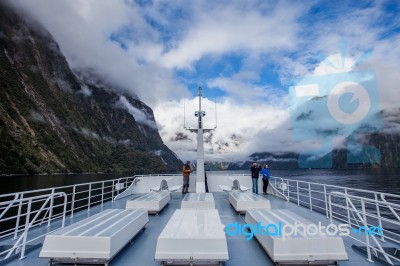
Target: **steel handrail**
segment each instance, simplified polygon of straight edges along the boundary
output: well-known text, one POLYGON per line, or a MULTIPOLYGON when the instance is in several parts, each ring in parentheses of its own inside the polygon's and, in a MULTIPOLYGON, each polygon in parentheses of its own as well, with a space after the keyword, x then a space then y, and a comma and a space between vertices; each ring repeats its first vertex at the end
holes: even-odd
MULTIPOLYGON (((317 183, 313 182, 305 181, 294 179, 290 179, 279 177, 273 176, 270 178, 279 178, 284 180, 302 183, 314 185, 325 186, 323 185, 328 186, 334 188, 344 189, 348 189, 354 191, 366 193, 382 193, 384 192, 379 192, 361 189, 353 188, 342 186, 326 184, 317 183)), ((387 196, 395 197, 400 199, 400 195, 388 193, 383 193, 387 196)))
MULTIPOLYGON (((7 212, 11 208, 17 208, 17 214, 12 218, 16 218, 14 233, 14 239, 17 239, 17 236, 20 230, 20 220, 24 215, 20 212, 26 207, 27 201, 21 200, 15 200, 17 199, 32 198, 34 202, 37 197, 35 194, 44 193, 49 194, 53 192, 59 192, 60 189, 64 193, 70 189, 74 190, 70 193, 66 194, 67 198, 67 203, 71 204, 67 211, 71 214, 72 219, 75 207, 75 203, 83 200, 79 198, 75 200, 75 195, 81 193, 84 195, 89 194, 89 197, 85 197, 87 203, 79 203, 88 208, 89 212, 92 205, 101 204, 106 200, 112 200, 113 196, 118 194, 121 192, 115 189, 115 184, 120 183, 129 184, 135 180, 137 176, 130 176, 128 177, 123 177, 116 179, 82 183, 73 185, 63 186, 52 188, 47 188, 27 191, 16 193, 11 193, 0 195, 0 198, 14 197, 14 200, 0 201, 2 207, 6 204, 10 206, 0 208, 1 214, 0 221, 11 220, 10 216, 5 218, 7 212), (91 203, 90 195, 93 191, 96 195, 102 198, 101 202, 97 201, 91 203)), ((0 231, 0 238, 4 238, 9 236, 9 229, 0 231)), ((52 218, 52 213, 47 214, 47 216, 52 218)), ((52 219, 48 219, 48 226, 49 226, 52 219)), ((52 212, 53 208, 49 208, 49 212, 52 212)), ((36 211, 32 209, 33 213, 36 211)), ((80 210, 81 206, 78 207, 80 210)))
MULTIPOLYGON (((400 221, 400 218, 398 214, 394 210, 392 207, 393 206, 388 206, 389 210, 393 213, 393 216, 394 214, 396 218, 400 221)), ((385 198, 385 194, 383 193, 380 194, 382 201, 384 201, 385 203, 387 202, 385 198)), ((399 198, 400 200, 400 196, 399 196, 397 197, 395 198, 399 198)))
MULTIPOLYGON (((399 207, 400 204, 385 202, 387 201, 381 201, 353 195, 349 195, 341 192, 334 191, 329 193, 329 207, 331 224, 333 219, 332 210, 332 206, 338 206, 344 208, 346 208, 342 206, 337 204, 332 203, 332 195, 344 198, 358 218, 362 223, 364 227, 368 229, 369 225, 367 221, 367 213, 365 207, 366 202, 378 204, 382 204, 382 203, 386 206, 392 206, 399 207), (356 208, 351 199, 357 200, 361 202, 361 212, 356 208)), ((378 251, 375 247, 371 246, 369 242, 369 238, 372 237, 372 239, 378 247, 380 253, 382 253, 388 263, 393 264, 389 256, 393 258, 394 257, 386 253, 374 235, 366 234, 367 255, 370 262, 372 262, 371 253, 371 249, 378 251)), ((378 217, 379 221, 382 218, 378 217)), ((400 225, 400 223, 396 224, 400 225)))
MULTIPOLYGON (((19 193, 15 193, 14 199, 12 200, 11 201, 5 209, 4 209, 0 215, 0 221, 6 212, 7 213, 8 210, 13 206, 13 202, 19 198, 19 193)), ((2 196, 1 194, 0 197, 2 196)))
MULTIPOLYGON (((42 195, 36 196, 28 198, 23 198, 15 200, 15 203, 19 203, 23 201, 28 201, 26 213, 25 228, 20 236, 15 243, 12 248, 1 253, 8 252, 4 259, 9 258, 17 249, 21 248, 21 254, 20 259, 23 259, 25 255, 26 244, 30 241, 27 240, 29 230, 30 230, 41 212, 44 210, 46 205, 50 202, 52 208, 52 202, 55 197, 64 197, 64 202, 63 215, 61 227, 63 228, 65 226, 65 222, 67 202, 67 195, 63 192, 57 192, 52 194, 42 195), (41 207, 31 221, 30 218, 31 208, 34 200, 38 200, 39 198, 45 200, 41 207)), ((4 202, 0 204, 1 205, 5 205, 9 202, 4 202)), ((48 219, 51 219, 50 215, 48 219)))
MULTIPOLYGON (((283 183, 286 183, 287 187, 287 192, 284 194, 294 193, 297 197, 297 201, 295 197, 288 197, 288 200, 291 201, 296 202, 298 206, 301 204, 307 207, 312 211, 315 207, 322 209, 322 207, 314 203, 321 200, 312 196, 312 194, 319 193, 317 194, 323 196, 325 204, 325 214, 328 219, 328 211, 327 188, 331 191, 335 189, 344 191, 346 195, 350 193, 355 194, 365 194, 370 195, 376 199, 377 199, 378 195, 390 197, 400 199, 400 195, 395 194, 372 191, 361 189, 352 188, 341 186, 324 184, 294 179, 289 179, 276 176, 272 176, 273 180, 276 186, 277 180, 279 180, 283 183), (300 196, 308 198, 308 203, 300 199, 300 196), (321 191, 317 191, 315 187, 319 187, 321 191)), ((346 202, 347 206, 347 211, 348 223, 351 224, 350 216, 350 212, 348 206, 348 202, 346 202)), ((376 211, 379 217, 380 213, 379 205, 375 205, 376 211)), ((392 212, 395 212, 393 208, 392 212)))
MULTIPOLYGON (((102 181, 98 181, 83 183, 72 185, 61 186, 52 188, 46 188, 34 190, 30 190, 21 192, 19 192, 19 194, 23 194, 34 193, 52 190, 53 189, 57 190, 62 189, 70 188, 74 186, 83 186, 91 184, 100 184, 103 182, 112 182, 116 180, 129 179, 133 179, 139 176, 140 175, 133 175, 135 176, 123 177, 116 179, 111 179, 102 181)), ((16 193, 7 193, 9 194, 4 194, 0 195, 2 197, 6 197, 14 195, 16 193)))

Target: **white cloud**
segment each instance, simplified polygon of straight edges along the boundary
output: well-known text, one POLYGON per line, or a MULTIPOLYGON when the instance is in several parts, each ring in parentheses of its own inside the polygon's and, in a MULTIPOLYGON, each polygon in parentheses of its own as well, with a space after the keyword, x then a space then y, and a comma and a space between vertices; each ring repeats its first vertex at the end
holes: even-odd
MULTIPOLYGON (((253 0, 245 1, 192 1, 189 6, 186 0, 166 1, 160 0, 150 1, 140 6, 133 1, 81 0, 36 0, 32 1, 10 0, 10 3, 23 9, 40 21, 54 36, 71 66, 78 69, 88 68, 135 95, 153 108, 163 141, 183 159, 193 159, 196 146, 195 134, 183 131, 183 97, 190 98, 189 90, 182 82, 185 78, 180 76, 179 71, 190 71, 198 85, 221 90, 226 94, 218 102, 218 126, 206 148, 208 156, 217 159, 242 159, 253 152, 262 151, 302 151, 319 145, 318 140, 305 140, 298 143, 292 136, 290 121, 287 88, 294 78, 306 76, 331 74, 334 69, 321 62, 320 54, 335 61, 340 60, 340 39, 347 40, 347 71, 351 69, 351 65, 363 52, 372 49, 372 56, 353 69, 355 71, 369 69, 375 71, 381 109, 399 108, 398 90, 400 67, 400 34, 387 35, 387 25, 374 22, 385 15, 380 2, 372 3, 370 7, 352 9, 349 5, 329 3, 322 1, 307 2, 281 1, 274 2, 253 0), (228 73, 209 73, 206 78, 195 75, 202 70, 196 63, 207 61, 212 72, 214 63, 223 63, 232 54, 239 58, 228 73), (312 14, 308 13, 312 5, 336 7, 335 13, 328 9, 312 14), (267 71, 276 74, 277 80, 270 81, 267 71), (184 140, 175 141, 178 133, 183 133, 177 137, 184 140)), ((120 103, 126 107, 137 120, 146 123, 146 115, 121 98, 120 103)), ((208 113, 205 119, 208 127, 214 127, 212 102, 205 100, 203 105, 208 113)), ((196 109, 198 99, 189 99, 187 103, 187 111, 196 109)), ((322 129, 328 129, 333 126, 323 122, 325 117, 317 117, 322 129)), ((186 113, 187 122, 195 126, 193 114, 186 113)), ((387 24, 398 26, 399 16, 395 16, 387 24)), ((315 127, 316 121, 304 124, 305 129, 315 127)), ((343 141, 338 137, 337 146, 343 141)), ((391 124, 391 129, 398 128, 391 124)))
POLYGON ((143 14, 138 6, 127 1, 87 0, 62 0, 58 1, 38 0, 32 1, 16 0, 9 3, 27 12, 46 27, 58 42, 69 63, 73 68, 82 69, 89 69, 117 85, 134 94, 151 106, 160 100, 176 98, 187 94, 187 89, 174 79, 174 74, 172 70, 160 66, 153 62, 159 55, 163 48, 163 44, 158 39, 160 34, 146 22, 143 14), (111 36, 116 33, 126 42, 126 49, 121 48, 120 44, 111 40, 111 36), (124 39, 123 34, 130 35, 124 39))
POLYGON ((191 68, 192 64, 206 55, 211 54, 218 54, 239 51, 246 53, 274 53, 288 49, 293 49, 295 44, 299 27, 296 20, 306 8, 302 6, 294 4, 289 9, 283 1, 275 5, 267 5, 263 8, 257 8, 257 4, 250 8, 244 4, 239 2, 231 2, 228 4, 225 2, 215 2, 215 6, 209 7, 206 3, 194 12, 194 23, 180 41, 166 53, 162 57, 163 64, 168 67, 191 68))
POLYGON ((120 106, 124 108, 134 117, 135 121, 141 124, 143 124, 153 128, 157 128, 156 125, 152 119, 147 113, 146 110, 142 110, 135 107, 127 100, 125 96, 120 96, 120 98, 118 102, 117 101, 117 106, 120 106))
MULTIPOLYGON (((205 144, 206 160, 240 160, 247 157, 250 153, 258 151, 265 148, 272 152, 283 150, 279 143, 288 143, 288 112, 284 109, 266 103, 262 101, 253 105, 249 105, 237 102, 229 98, 225 98, 217 103, 217 129, 212 132, 211 142, 205 144), (287 132, 285 135, 275 129, 278 128, 284 128, 287 132)), ((196 141, 196 134, 184 130, 184 100, 177 101, 165 102, 159 105, 154 108, 155 115, 158 119, 160 133, 165 143, 177 153, 180 158, 184 160, 189 159, 193 160, 195 157, 196 141), (182 140, 175 141, 178 133, 188 136, 182 140)), ((204 128, 213 128, 215 124, 215 104, 206 98, 201 102, 207 114, 204 120, 204 128)), ((193 128, 197 128, 196 119, 193 114, 197 110, 198 98, 194 98, 186 101, 186 125, 193 128)), ((210 135, 205 133, 205 140, 209 139, 210 135)))

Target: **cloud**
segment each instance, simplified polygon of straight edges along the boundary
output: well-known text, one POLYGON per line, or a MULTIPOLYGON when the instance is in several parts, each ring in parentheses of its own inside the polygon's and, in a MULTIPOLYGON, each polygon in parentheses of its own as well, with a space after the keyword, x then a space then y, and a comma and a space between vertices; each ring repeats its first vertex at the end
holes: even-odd
POLYGON ((164 99, 172 99, 184 95, 188 95, 187 89, 174 79, 174 74, 172 70, 160 66, 152 61, 159 56, 163 48, 162 42, 158 38, 159 33, 148 24, 145 19, 140 7, 128 1, 84 0, 71 1, 67 0, 54 1, 42 0, 28 1, 16 0, 9 1, 11 5, 31 15, 42 24, 54 37, 59 44, 69 63, 75 69, 88 69, 116 85, 135 95, 150 105, 164 99), (121 36, 120 41, 125 42, 126 47, 121 47, 121 43, 112 39, 113 35, 121 36))
MULTIPOLYGON (((333 145, 342 146, 344 136, 350 133, 334 125, 321 112, 307 113, 302 105, 291 106, 288 95, 289 87, 306 77, 332 74, 335 69, 323 62, 326 58, 340 65, 341 52, 345 51, 347 71, 374 71, 376 78, 380 110, 399 110, 398 90, 400 65, 399 7, 390 1, 380 1, 365 3, 350 1, 335 2, 329 1, 296 2, 292 1, 200 1, 192 1, 189 6, 185 0, 168 1, 158 0, 151 1, 63 0, 54 1, 46 0, 10 0, 9 3, 33 16, 49 30, 59 44, 69 63, 74 69, 83 70, 88 69, 112 83, 138 97, 153 108, 158 127, 164 142, 184 160, 195 158, 196 141, 195 134, 183 130, 183 98, 186 98, 186 123, 195 127, 196 123, 193 113, 197 107, 197 99, 193 97, 198 86, 203 86, 206 97, 212 98, 217 94, 218 129, 206 135, 206 156, 215 160, 242 160, 253 152, 267 151, 272 152, 293 151, 298 152, 320 146, 323 134, 338 132, 333 145), (298 117, 305 119, 301 125, 307 133, 312 132, 314 139, 297 139, 293 135, 293 127, 290 114, 297 107, 298 117), (353 68, 353 64, 365 51, 372 51, 371 56, 353 68)), ((146 124, 148 120, 146 114, 132 106, 126 99, 121 98, 119 104, 133 115, 137 121, 146 124)), ((214 105, 210 100, 204 99, 204 108, 207 112, 205 122, 208 127, 214 127, 214 105)), ((392 118, 387 126, 392 134, 398 128, 392 118)), ((81 92, 90 97, 90 92, 83 88, 81 92)), ((324 99, 313 103, 323 104, 324 99)))
MULTIPOLYGON (((289 128, 288 121, 288 113, 285 109, 277 108, 262 101, 254 105, 248 105, 234 101, 230 98, 225 98, 217 103, 217 127, 215 131, 205 134, 205 142, 206 160, 240 160, 255 152, 265 148, 272 152, 282 150, 279 143, 288 143, 289 128), (284 134, 279 131, 275 131, 276 128, 285 128, 288 132, 284 134), (273 133, 266 138, 265 134, 273 133)), ((183 127, 185 121, 186 127, 197 128, 196 119, 193 114, 197 109, 198 101, 197 97, 184 102, 184 100, 167 102, 159 105, 154 108, 155 115, 158 117, 160 133, 164 141, 170 148, 174 150, 181 159, 195 159, 196 139, 196 134, 186 131, 183 127), (184 105, 186 111, 184 115, 184 105)), ((202 102, 203 110, 207 111, 204 120, 204 128, 214 128, 215 124, 215 104, 205 97, 202 102)))
POLYGON ((162 61, 166 67, 190 68, 194 62, 209 54, 220 54, 238 51, 251 54, 264 52, 271 53, 293 48, 296 42, 297 34, 299 30, 298 26, 297 19, 307 7, 294 4, 288 9, 284 1, 276 4, 271 4, 265 3, 261 4, 257 1, 250 1, 246 3, 240 2, 229 2, 222 1, 210 6, 205 2, 194 12, 194 23, 179 42, 163 55, 162 61))
POLYGON ((46 122, 43 116, 39 113, 33 110, 30 110, 29 112, 29 116, 28 118, 33 121, 40 123, 46 123, 46 122))
POLYGON ((120 98, 118 102, 117 101, 117 106, 119 106, 127 110, 134 117, 135 121, 141 124, 143 124, 155 129, 157 128, 156 125, 149 114, 147 114, 146 110, 142 109, 143 110, 134 107, 127 99, 125 96, 120 96, 120 98))

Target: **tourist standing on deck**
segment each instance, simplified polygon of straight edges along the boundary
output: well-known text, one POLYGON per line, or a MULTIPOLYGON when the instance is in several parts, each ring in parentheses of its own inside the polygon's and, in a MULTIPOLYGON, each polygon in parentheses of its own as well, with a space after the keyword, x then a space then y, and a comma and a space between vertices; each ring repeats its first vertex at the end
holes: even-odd
POLYGON ((192 171, 190 165, 190 161, 187 161, 186 164, 185 163, 182 170, 183 176, 183 181, 182 194, 184 194, 188 193, 189 183, 189 178, 190 174, 192 171))
POLYGON ((268 185, 269 183, 269 178, 271 177, 270 174, 269 167, 267 163, 265 163, 264 167, 261 171, 263 184, 263 193, 266 194, 268 185))
POLYGON ((261 171, 261 167, 259 163, 253 162, 253 163, 250 169, 251 170, 252 180, 252 192, 258 194, 258 184, 259 172, 261 171))

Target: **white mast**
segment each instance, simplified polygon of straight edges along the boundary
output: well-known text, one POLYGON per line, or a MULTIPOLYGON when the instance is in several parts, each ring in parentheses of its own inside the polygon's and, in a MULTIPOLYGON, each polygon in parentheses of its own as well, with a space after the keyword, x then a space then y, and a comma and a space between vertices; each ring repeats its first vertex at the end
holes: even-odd
POLYGON ((205 180, 204 157, 204 148, 203 133, 208 132, 215 129, 216 125, 214 129, 204 129, 203 127, 202 118, 206 115, 205 111, 202 111, 201 108, 202 88, 200 86, 198 89, 199 103, 199 107, 198 111, 195 112, 195 116, 198 117, 198 127, 197 129, 185 128, 191 132, 196 132, 197 134, 197 168, 196 173, 197 171, 196 182, 196 193, 204 193, 206 192, 205 185, 205 180))

